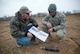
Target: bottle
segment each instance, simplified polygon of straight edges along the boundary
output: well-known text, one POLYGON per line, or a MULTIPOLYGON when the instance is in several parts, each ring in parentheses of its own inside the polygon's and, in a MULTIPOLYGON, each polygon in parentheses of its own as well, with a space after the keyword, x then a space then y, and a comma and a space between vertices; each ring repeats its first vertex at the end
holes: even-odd
POLYGON ((41 49, 50 51, 59 52, 60 51, 58 47, 48 46, 45 46, 41 47, 41 49))

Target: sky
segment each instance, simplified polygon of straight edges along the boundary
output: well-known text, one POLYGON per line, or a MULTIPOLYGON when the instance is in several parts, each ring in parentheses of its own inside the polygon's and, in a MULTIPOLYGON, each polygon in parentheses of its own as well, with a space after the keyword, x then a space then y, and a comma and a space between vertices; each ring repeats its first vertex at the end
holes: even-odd
POLYGON ((57 11, 62 11, 66 12, 67 11, 71 11, 72 12, 74 10, 80 10, 80 0, 0 0, 0 17, 5 16, 14 16, 17 11, 19 11, 19 9, 23 6, 27 6, 29 9, 30 10, 33 12, 30 14, 34 14, 41 13, 48 12, 48 8, 49 4, 53 3, 56 4, 57 8, 57 11))

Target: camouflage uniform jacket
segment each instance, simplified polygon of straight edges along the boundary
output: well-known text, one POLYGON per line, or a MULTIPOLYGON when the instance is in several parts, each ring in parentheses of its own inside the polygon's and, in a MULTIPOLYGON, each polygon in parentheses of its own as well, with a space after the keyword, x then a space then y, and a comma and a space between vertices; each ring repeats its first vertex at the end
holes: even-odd
POLYGON ((61 29, 65 29, 63 30, 66 31, 65 27, 66 23, 66 19, 64 14, 59 12, 56 12, 56 15, 53 17, 49 15, 42 19, 42 24, 45 25, 46 25, 46 24, 48 21, 51 22, 52 25, 55 32, 56 31, 61 29))
POLYGON ((25 32, 24 31, 27 26, 31 24, 34 25, 38 25, 34 18, 30 17, 28 17, 30 18, 26 20, 26 21, 22 19, 18 11, 12 19, 11 18, 10 25, 10 32, 13 37, 24 37, 25 36, 25 32))

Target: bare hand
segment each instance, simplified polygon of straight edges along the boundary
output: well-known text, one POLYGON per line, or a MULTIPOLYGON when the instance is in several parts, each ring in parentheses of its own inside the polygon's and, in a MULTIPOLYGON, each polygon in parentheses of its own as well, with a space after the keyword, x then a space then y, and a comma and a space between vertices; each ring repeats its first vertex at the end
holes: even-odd
POLYGON ((51 32, 53 31, 53 28, 49 28, 48 31, 51 32))
POLYGON ((40 27, 36 27, 40 30, 42 29, 40 27))
POLYGON ((52 24, 49 22, 47 22, 47 26, 48 28, 52 28, 52 24))
POLYGON ((27 36, 30 38, 32 38, 32 34, 29 32, 28 31, 27 36))

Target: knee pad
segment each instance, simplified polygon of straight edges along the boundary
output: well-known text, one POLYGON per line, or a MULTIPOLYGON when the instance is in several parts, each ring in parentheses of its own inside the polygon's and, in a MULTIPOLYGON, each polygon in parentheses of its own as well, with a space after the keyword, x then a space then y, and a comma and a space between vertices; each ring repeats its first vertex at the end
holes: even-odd
POLYGON ((63 30, 59 30, 58 32, 57 30, 56 36, 59 38, 64 38, 65 36, 65 34, 63 30))

